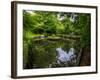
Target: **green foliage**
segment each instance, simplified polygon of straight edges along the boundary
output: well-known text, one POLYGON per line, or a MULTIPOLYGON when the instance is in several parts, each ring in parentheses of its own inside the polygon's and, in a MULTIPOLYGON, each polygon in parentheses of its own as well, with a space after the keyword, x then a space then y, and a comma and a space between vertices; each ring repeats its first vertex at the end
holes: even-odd
POLYGON ((91 31, 90 33, 91 27, 91 23, 90 14, 82 13, 70 13, 58 12, 40 11, 28 11, 24 10, 23 13, 23 52, 24 58, 23 56, 24 62, 24 67, 32 63, 31 68, 32 66, 40 68, 43 67, 48 67, 48 65, 55 61, 56 61, 56 48, 58 47, 62 47, 66 52, 70 47, 74 47, 76 48, 90 46, 91 40, 90 41, 91 31), (80 36, 80 40, 73 40, 72 37, 73 35, 80 36), (77 15, 77 19, 76 17, 75 21, 71 21, 72 17, 72 16, 77 15), (72 38, 68 38, 67 36, 68 35, 72 38), (30 58, 33 58, 31 60, 30 62, 30 58), (31 57, 30 56, 31 53, 31 57), (44 37, 46 38, 43 38, 44 37))
POLYGON ((80 35, 81 35, 81 38, 80 38, 82 46, 85 47, 86 46, 90 46, 91 40, 90 42, 91 36, 91 21, 90 14, 78 14, 78 19, 74 26, 75 26, 75 32, 80 35))
POLYGON ((64 24, 63 26, 63 22, 62 22, 58 19, 57 15, 61 14, 62 13, 50 12, 44 12, 38 11, 32 12, 35 14, 31 14, 25 11, 24 12, 24 17, 23 15, 24 23, 23 21, 24 27, 24 29, 27 30, 31 31, 32 33, 39 34, 45 33, 46 34, 54 34, 58 33, 56 34, 60 33, 64 33, 65 29, 64 25, 65 26, 64 24))

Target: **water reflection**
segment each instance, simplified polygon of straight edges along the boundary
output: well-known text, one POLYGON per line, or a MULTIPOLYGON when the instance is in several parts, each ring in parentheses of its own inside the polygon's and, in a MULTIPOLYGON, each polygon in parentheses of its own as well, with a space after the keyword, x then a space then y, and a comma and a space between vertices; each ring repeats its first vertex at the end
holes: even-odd
POLYGON ((28 51, 29 51, 28 55, 29 56, 27 59, 27 63, 25 65, 25 69, 29 68, 28 69, 30 68, 26 67, 31 65, 29 64, 32 64, 31 68, 50 68, 54 67, 52 68, 57 67, 66 67, 75 66, 76 60, 79 50, 77 46, 79 46, 79 44, 75 41, 77 40, 73 40, 73 41, 65 39, 66 40, 61 39, 57 40, 41 39, 42 40, 37 40, 31 41, 33 42, 29 45, 32 47, 29 47, 28 51), (77 43, 73 45, 72 46, 72 42, 77 43), (32 57, 30 60, 30 56, 32 57), (31 55, 29 55, 29 54, 33 54, 31 55))
POLYGON ((57 54, 58 52, 57 58, 57 62, 58 64, 65 63, 66 64, 73 61, 73 62, 77 62, 76 61, 75 49, 74 48, 70 48, 69 52, 67 54, 67 51, 65 51, 60 47, 61 48, 56 48, 57 54))

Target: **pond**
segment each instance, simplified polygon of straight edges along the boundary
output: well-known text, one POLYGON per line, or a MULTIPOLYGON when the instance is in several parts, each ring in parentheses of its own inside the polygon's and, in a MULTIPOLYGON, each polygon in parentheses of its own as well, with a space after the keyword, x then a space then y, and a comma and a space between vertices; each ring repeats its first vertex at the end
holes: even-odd
POLYGON ((77 40, 69 38, 70 39, 66 38, 41 38, 43 39, 39 38, 35 38, 30 42, 32 43, 28 46, 27 57, 27 61, 28 62, 24 63, 24 67, 25 69, 42 68, 63 67, 70 67, 75 66, 77 57, 80 49, 80 45, 79 40, 77 40))

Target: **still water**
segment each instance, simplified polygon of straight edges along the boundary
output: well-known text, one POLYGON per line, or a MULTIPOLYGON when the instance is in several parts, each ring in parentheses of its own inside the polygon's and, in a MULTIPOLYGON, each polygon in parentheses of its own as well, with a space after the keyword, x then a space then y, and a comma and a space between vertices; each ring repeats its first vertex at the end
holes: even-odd
POLYGON ((75 66, 77 56, 79 51, 80 45, 78 41, 77 40, 67 39, 60 39, 56 40, 50 39, 40 39, 36 40, 33 40, 31 44, 28 49, 28 53, 27 62, 25 65, 27 67, 25 67, 26 69, 31 68, 45 68, 60 67, 68 67, 75 66))

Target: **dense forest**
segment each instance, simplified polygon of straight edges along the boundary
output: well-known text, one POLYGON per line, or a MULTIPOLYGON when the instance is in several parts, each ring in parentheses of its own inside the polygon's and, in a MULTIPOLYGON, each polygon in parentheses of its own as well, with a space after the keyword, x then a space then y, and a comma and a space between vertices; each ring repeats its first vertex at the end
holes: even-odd
POLYGON ((41 11, 35 11, 23 10, 23 68, 25 69, 42 68, 60 67, 64 67, 81 66, 89 66, 91 61, 90 60, 90 56, 91 36, 91 15, 86 13, 79 13, 59 12, 41 11), (67 62, 60 61, 56 60, 61 58, 57 58, 58 56, 59 50, 61 51, 62 49, 62 52, 67 54, 72 48, 75 49, 75 56, 74 63, 72 60, 67 62), (87 62, 84 61, 86 60, 87 62), (58 49, 58 53, 57 51, 58 49))

